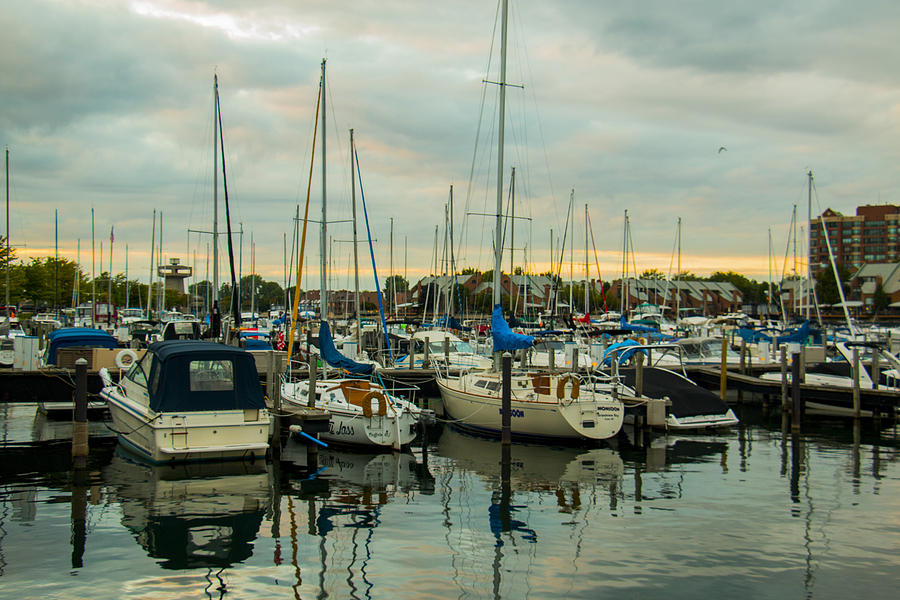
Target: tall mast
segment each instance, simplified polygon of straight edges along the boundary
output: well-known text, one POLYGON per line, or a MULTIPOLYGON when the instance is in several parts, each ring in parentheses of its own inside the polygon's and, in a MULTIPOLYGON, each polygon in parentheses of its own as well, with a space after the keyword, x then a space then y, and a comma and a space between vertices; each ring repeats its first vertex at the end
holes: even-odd
POLYGON ((627 320, 627 306, 628 302, 627 298, 628 294, 627 277, 628 270, 627 259, 628 237, 628 212, 625 208, 624 213, 623 244, 623 259, 622 278, 620 308, 622 314, 627 320))
POLYGON ((810 169, 808 172, 808 216, 807 239, 807 275, 806 298, 806 310, 805 314, 807 321, 810 317, 811 299, 813 280, 813 275, 811 257, 812 215, 811 217, 812 197, 813 174, 810 169))
MULTIPOLYGON (((497 194, 495 230, 495 250, 494 273, 492 288, 492 308, 500 303, 500 298, 502 242, 502 212, 503 190, 502 179, 504 159, 505 135, 506 70, 507 66, 507 34, 508 0, 503 0, 502 5, 500 80, 498 143, 497 194)), ((495 353, 495 364, 497 364, 498 353, 495 353)))
POLYGON ((217 188, 218 148, 218 122, 219 100, 217 78, 217 74, 214 74, 214 94, 213 133, 213 146, 214 150, 213 157, 214 162, 213 169, 213 198, 214 202, 213 211, 213 263, 212 267, 213 275, 213 304, 217 306, 219 297, 218 264, 218 199, 217 188))
POLYGON ((153 221, 151 245, 150 264, 150 268, 148 280, 147 309, 147 319, 150 320, 152 313, 152 286, 154 278, 154 268, 153 270, 154 262, 155 245, 156 223, 156 209, 153 210, 153 221))
POLYGON ((391 296, 388 307, 392 314, 396 315, 396 278, 394 274, 393 262, 394 218, 391 216, 390 221, 389 255, 390 269, 391 274, 389 279, 391 291, 391 296))
MULTIPOLYGON (((793 211, 792 219, 793 227, 793 273, 795 277, 799 277, 797 266, 797 217, 797 205, 793 204, 793 211)), ((797 311, 797 307, 799 302, 799 294, 794 294, 794 311, 797 311)))
POLYGON ((5 305, 7 308, 7 322, 10 318, 9 302, 9 288, 10 260, 11 256, 10 251, 10 222, 9 199, 9 150, 7 146, 5 154, 6 190, 6 258, 5 281, 5 305))
MULTIPOLYGON (((126 297, 124 307, 127 308, 130 306, 130 302, 128 274, 128 245, 126 242, 125 251, 125 279, 126 297)), ((196 264, 194 264, 194 268, 192 273, 196 271, 196 264)), ((194 262, 196 263, 196 259, 194 262)))
MULTIPOLYGON (((514 264, 514 253, 515 249, 514 242, 515 220, 515 166, 511 170, 511 185, 510 192, 511 201, 510 236, 510 281, 513 282, 514 264)), ((513 300, 512 285, 511 285, 509 294, 510 314, 515 315, 513 300)))
POLYGON ((110 240, 109 263, 108 291, 107 306, 107 327, 111 327, 111 316, 113 300, 112 295, 112 263, 113 257, 114 235, 113 229, 111 226, 110 240))
POLYGON ((54 216, 54 234, 55 242, 54 265, 54 312, 58 313, 59 308, 58 289, 58 281, 59 275, 58 271, 59 267, 58 246, 58 209, 55 209, 54 216))
POLYGON ((571 233, 569 234, 570 250, 570 274, 569 297, 569 314, 572 315, 574 308, 574 225, 574 198, 575 192, 573 187, 570 193, 570 200, 569 211, 571 223, 571 233))
POLYGON ((92 268, 91 272, 92 276, 92 287, 91 296, 92 294, 91 303, 92 303, 91 310, 91 328, 95 327, 96 290, 95 260, 94 257, 95 242, 94 221, 94 209, 92 206, 91 211, 91 238, 92 242, 91 247, 92 268))
POLYGON ((772 230, 769 226, 768 233, 768 249, 769 255, 768 266, 769 272, 768 291, 766 313, 768 317, 770 307, 772 302, 773 285, 772 287, 773 269, 772 267, 773 255, 772 230))
POLYGON ((326 254, 327 246, 326 193, 326 112, 326 62, 324 58, 321 63, 321 104, 322 108, 321 115, 322 177, 321 237, 320 242, 320 317, 322 321, 327 321, 326 274, 327 258, 326 254))
POLYGON ((675 289, 676 295, 676 312, 675 316, 676 322, 680 315, 680 289, 677 283, 681 273, 681 227, 682 221, 681 217, 678 217, 677 224, 677 229, 678 251, 677 260, 676 283, 675 289))
POLYGON ((588 205, 586 202, 585 207, 585 284, 584 286, 585 300, 584 304, 586 317, 590 311, 589 276, 589 266, 588 243, 588 205))
POLYGON ((353 230, 353 249, 354 271, 354 302, 356 321, 356 336, 358 347, 362 345, 360 318, 360 305, 359 284, 357 235, 356 205, 355 182, 355 151, 354 130, 350 128, 350 141, 351 185, 353 230))
POLYGON ((448 314, 453 315, 452 307, 453 303, 453 299, 456 291, 456 280, 455 257, 454 241, 453 216, 453 185, 451 184, 449 193, 448 226, 449 247, 450 283, 450 294, 448 300, 448 314))

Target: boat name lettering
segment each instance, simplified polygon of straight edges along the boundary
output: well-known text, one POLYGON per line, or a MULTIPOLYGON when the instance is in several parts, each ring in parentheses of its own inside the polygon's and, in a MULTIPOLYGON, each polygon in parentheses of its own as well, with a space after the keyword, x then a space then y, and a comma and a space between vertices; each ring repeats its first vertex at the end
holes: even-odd
MULTIPOLYGON (((524 417, 524 411, 519 409, 511 409, 510 413, 511 417, 524 417)), ((503 415, 503 412, 502 407, 501 409, 497 409, 499 410, 499 414, 503 415)))
POLYGON ((598 413, 601 412, 609 412, 618 413, 621 411, 621 407, 614 406, 610 406, 602 407, 598 406, 596 409, 598 413))
POLYGON ((329 433, 335 435, 348 435, 352 436, 356 434, 353 426, 346 425, 344 424, 340 424, 339 427, 335 428, 335 423, 330 421, 329 426, 329 433))

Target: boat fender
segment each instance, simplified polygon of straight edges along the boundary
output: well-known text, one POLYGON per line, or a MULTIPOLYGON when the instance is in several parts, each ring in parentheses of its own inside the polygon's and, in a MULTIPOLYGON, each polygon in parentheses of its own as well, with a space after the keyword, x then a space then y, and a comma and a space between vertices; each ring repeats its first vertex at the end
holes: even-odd
POLYGON ((577 377, 570 375, 565 375, 559 378, 557 388, 557 397, 560 401, 565 398, 565 390, 567 383, 571 382, 572 386, 571 389, 570 398, 574 400, 579 398, 580 394, 580 381, 577 377))
POLYGON ((130 349, 123 349, 116 355, 115 362, 116 366, 120 369, 125 369, 130 367, 138 358, 136 353, 130 349))
POLYGON ((383 392, 380 390, 372 390, 365 394, 360 401, 361 406, 365 417, 370 418, 373 414, 371 406, 371 400, 377 398, 378 400, 378 412, 376 414, 383 416, 387 414, 387 402, 383 392))

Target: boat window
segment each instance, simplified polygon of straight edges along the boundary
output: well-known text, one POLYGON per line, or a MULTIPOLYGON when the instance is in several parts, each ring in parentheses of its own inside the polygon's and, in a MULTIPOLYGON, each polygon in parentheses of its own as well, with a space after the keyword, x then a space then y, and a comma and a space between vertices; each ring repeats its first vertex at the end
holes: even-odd
POLYGON ((485 380, 480 380, 474 385, 477 387, 485 388, 486 387, 488 382, 485 380))
POLYGON ((147 379, 141 367, 141 363, 138 361, 134 361, 127 372, 125 377, 147 388, 147 379))
POLYGON ((189 362, 189 378, 191 391, 230 391, 234 389, 233 366, 231 360, 197 360, 189 362))
POLYGON ((461 353, 474 353, 472 346, 466 342, 462 341, 458 341, 451 345, 455 347, 455 351, 461 353))
POLYGON ((492 391, 497 391, 500 387, 500 382, 496 381, 491 381, 487 383, 487 389, 491 390, 492 391))

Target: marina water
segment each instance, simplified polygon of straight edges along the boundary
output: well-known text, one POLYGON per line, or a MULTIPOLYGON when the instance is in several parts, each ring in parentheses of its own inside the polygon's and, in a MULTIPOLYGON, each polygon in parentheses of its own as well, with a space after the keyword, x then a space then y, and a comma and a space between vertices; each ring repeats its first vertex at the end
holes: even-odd
POLYGON ((737 406, 742 425, 718 434, 622 434, 614 443, 587 448, 513 444, 505 470, 499 442, 463 433, 447 424, 435 427, 407 453, 369 454, 331 448, 320 451, 318 473, 305 470, 306 447, 288 443, 281 468, 266 462, 151 467, 118 450, 115 438, 102 423, 92 423, 91 454, 86 471, 71 471, 69 423, 48 421, 29 404, 2 404, 0 410, 3 447, 0 474, 0 593, 5 598, 601 598, 895 598, 900 564, 900 478, 898 474, 898 428, 864 423, 855 432, 851 421, 812 422, 801 434, 792 434, 776 410, 767 415, 759 407, 737 406))

